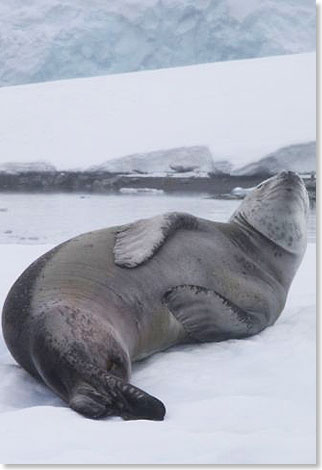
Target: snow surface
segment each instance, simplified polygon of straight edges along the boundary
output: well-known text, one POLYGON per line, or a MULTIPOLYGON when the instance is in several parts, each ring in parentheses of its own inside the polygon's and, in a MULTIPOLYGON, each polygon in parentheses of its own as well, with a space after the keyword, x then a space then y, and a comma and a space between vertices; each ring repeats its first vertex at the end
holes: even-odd
POLYGON ((58 169, 81 168, 100 164, 108 160, 130 154, 177 147, 199 145, 209 145, 215 160, 227 160, 239 165, 257 159, 286 145, 315 140, 315 53, 304 54, 208 64, 180 68, 47 83, 4 88, 0 88, 0 127, 1 131, 0 148, 0 162, 46 160, 54 164, 58 169))
MULTIPOLYGON (((0 339, 0 450, 1 462, 18 464, 91 463, 113 463, 262 464, 315 464, 315 244, 309 244, 304 260, 292 286, 285 309, 277 323, 259 335, 245 340, 235 340, 214 344, 194 345, 170 349, 134 366, 132 382, 163 400, 167 407, 165 422, 134 421, 125 422, 118 418, 95 421, 88 420, 74 413, 45 387, 38 383, 14 363, 0 339)), ((0 293, 2 303, 9 288, 21 271, 37 257, 48 250, 51 246, 0 245, 1 262, 0 293)))
POLYGON ((236 0, 118 0, 93 0, 89 2, 85 0, 8 0, 0 0, 0 85, 8 85, 76 77, 90 76, 185 65, 208 62, 311 51, 315 49, 315 2, 311 0, 238 0, 244 6, 236 5, 236 0))

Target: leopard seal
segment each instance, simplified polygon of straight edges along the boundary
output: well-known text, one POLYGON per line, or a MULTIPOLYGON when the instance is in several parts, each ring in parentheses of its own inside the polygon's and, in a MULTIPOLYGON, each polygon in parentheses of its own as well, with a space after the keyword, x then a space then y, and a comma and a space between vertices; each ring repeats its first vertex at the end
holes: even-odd
POLYGON ((260 184, 246 197, 227 223, 220 223, 202 219, 186 213, 169 213, 129 224, 85 233, 61 244, 38 259, 20 276, 9 292, 3 310, 3 334, 8 347, 16 361, 31 374, 45 383, 76 411, 89 418, 100 418, 114 414, 127 419, 144 419, 163 420, 166 409, 161 401, 129 383, 132 363, 145 357, 174 345, 196 342, 221 341, 233 338, 244 338, 258 333, 275 322, 283 310, 289 288, 306 248, 308 197, 303 181, 293 172, 283 172, 260 184))

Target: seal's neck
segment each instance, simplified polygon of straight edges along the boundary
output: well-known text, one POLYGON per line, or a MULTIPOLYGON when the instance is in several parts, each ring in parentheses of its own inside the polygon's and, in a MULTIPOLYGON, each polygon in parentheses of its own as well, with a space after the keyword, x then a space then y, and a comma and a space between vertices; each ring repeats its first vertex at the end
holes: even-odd
POLYGON ((293 279, 299 265, 302 259, 303 255, 297 255, 276 244, 271 240, 257 230, 239 213, 229 224, 234 227, 234 240, 248 256, 257 264, 265 267, 269 272, 284 288, 288 289, 293 279))

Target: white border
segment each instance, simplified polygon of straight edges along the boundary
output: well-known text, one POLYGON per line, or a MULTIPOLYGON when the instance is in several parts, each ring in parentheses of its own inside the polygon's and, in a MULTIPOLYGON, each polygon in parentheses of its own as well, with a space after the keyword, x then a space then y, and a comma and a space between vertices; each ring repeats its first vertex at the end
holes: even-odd
MULTIPOLYGON (((321 124, 320 120, 321 98, 320 91, 321 69, 321 61, 320 52, 321 36, 320 32, 321 26, 321 8, 322 0, 316 0, 317 10, 316 28, 317 30, 317 172, 318 176, 317 199, 317 277, 317 314, 320 310, 320 293, 319 291, 320 279, 319 275, 321 263, 320 237, 321 231, 321 222, 320 193, 321 188, 320 173, 320 134, 321 124)), ((99 466, 117 470, 131 466, 138 468, 151 469, 159 467, 166 466, 175 470, 179 468, 193 468, 214 467, 217 469, 224 469, 234 467, 236 465, 98 465, 99 466)), ((88 469, 98 466, 97 465, 36 465, 31 464, 25 465, 8 465, 0 464, 0 469, 4 469, 9 470, 24 467, 39 469, 54 467, 59 467, 63 469, 75 468, 88 469)), ((246 468, 254 469, 264 467, 274 467, 275 469, 312 467, 312 465, 237 465, 246 468)), ((321 468, 320 453, 320 447, 321 437, 319 431, 319 399, 317 413, 318 418, 317 429, 317 464, 313 467, 321 468)), ((321 338, 321 323, 319 320, 319 315, 317 315, 318 335, 318 340, 321 338)), ((318 373, 317 378, 317 397, 320 398, 320 378, 318 373)), ((317 364, 320 365, 320 352, 319 341, 316 341, 318 345, 317 350, 317 364)))

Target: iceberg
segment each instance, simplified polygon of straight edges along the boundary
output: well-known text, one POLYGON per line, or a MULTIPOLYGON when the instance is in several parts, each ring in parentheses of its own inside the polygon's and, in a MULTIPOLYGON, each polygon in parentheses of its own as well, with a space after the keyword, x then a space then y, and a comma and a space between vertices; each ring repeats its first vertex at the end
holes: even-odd
POLYGON ((14 174, 23 173, 31 173, 33 172, 38 173, 51 172, 55 172, 56 170, 55 166, 47 162, 38 161, 36 162, 10 162, 0 163, 0 173, 14 174))
POLYGON ((189 176, 193 175, 206 176, 210 173, 222 172, 222 169, 226 169, 230 168, 229 162, 223 161, 219 161, 217 166, 209 149, 205 146, 193 146, 189 147, 182 147, 135 154, 110 160, 100 165, 91 166, 87 171, 96 172, 104 172, 122 174, 158 176, 184 175, 189 176))

